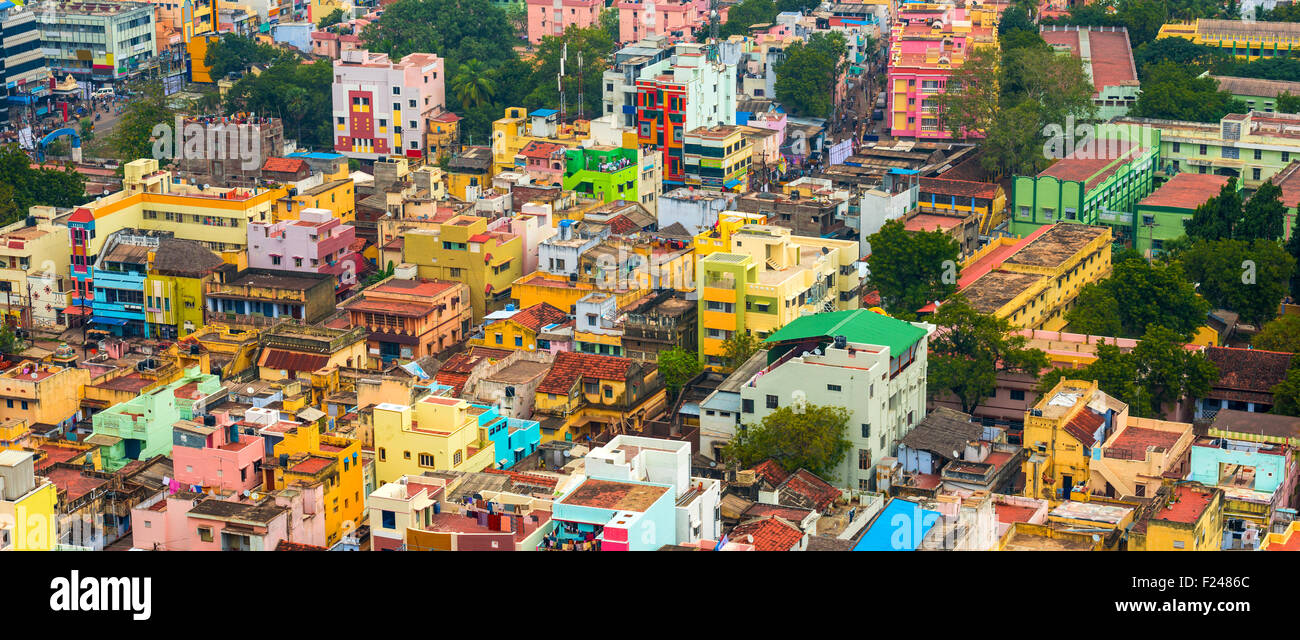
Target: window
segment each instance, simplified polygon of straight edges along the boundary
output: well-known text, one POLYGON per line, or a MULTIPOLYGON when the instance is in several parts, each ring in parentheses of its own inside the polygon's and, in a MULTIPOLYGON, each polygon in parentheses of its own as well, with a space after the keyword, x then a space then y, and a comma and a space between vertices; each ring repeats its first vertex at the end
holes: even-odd
POLYGON ((516 347, 522 347, 523 345, 523 340, 522 336, 516 336, 514 342, 516 347))
POLYGON ((385 448, 380 447, 382 448, 379 448, 379 458, 382 462, 386 460, 386 452, 385 448))
POLYGON ((752 399, 742 399, 742 413, 754 413, 754 404, 752 399))
POLYGON ((597 383, 593 382, 583 382, 583 390, 585 394, 591 395, 595 395, 599 393, 598 387, 597 383))
POLYGON ((838 392, 842 390, 840 385, 832 384, 828 384, 827 387, 828 391, 838 392))
POLYGON ((859 470, 869 470, 871 467, 871 454, 869 449, 859 449, 859 470))
POLYGON ((423 467, 435 468, 435 459, 433 455, 425 453, 421 453, 418 457, 418 464, 423 467))
POLYGON ((404 459, 408 460, 411 459, 411 455, 409 451, 403 451, 404 459))
POLYGON ((772 395, 768 394, 770 395, 766 395, 766 408, 771 409, 777 409, 779 405, 778 397, 776 395, 772 395))
POLYGON ((503 344, 503 335, 500 333, 495 333, 495 340, 496 344, 503 344))
POLYGON ((1014 389, 1010 391, 1010 397, 1012 400, 1023 401, 1025 398, 1025 392, 1022 390, 1018 390, 1014 389))
POLYGON ((206 542, 213 542, 213 532, 211 527, 199 527, 197 530, 201 541, 206 542))
POLYGON ((453 453, 453 465, 460 465, 462 460, 462 453, 459 449, 453 453))
POLYGON ((1173 549, 1185 549, 1185 542, 1181 540, 1173 541, 1173 549))
POLYGON ((381 526, 385 529, 396 529, 395 518, 395 512, 388 510, 381 510, 381 526))
POLYGON ((1252 168, 1252 179, 1257 181, 1261 179, 1261 168, 1252 168))
POLYGON ((1257 160, 1261 160, 1262 158, 1262 150, 1258 149, 1254 149, 1253 152, 1253 159, 1257 160))
POLYGON ((613 398, 613 388, 609 385, 605 385, 603 388, 604 393, 604 397, 609 398, 613 398))
POLYGON ((1172 152, 1175 153, 1179 153, 1180 151, 1180 143, 1176 142, 1172 143, 1172 152))

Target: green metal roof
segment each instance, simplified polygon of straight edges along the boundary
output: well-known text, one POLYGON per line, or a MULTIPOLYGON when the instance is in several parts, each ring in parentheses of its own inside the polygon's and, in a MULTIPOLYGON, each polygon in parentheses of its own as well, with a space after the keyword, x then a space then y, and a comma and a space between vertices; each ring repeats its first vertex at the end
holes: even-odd
POLYGON ((906 322, 863 309, 823 313, 800 317, 769 336, 763 343, 778 343, 784 341, 844 335, 848 342, 885 346, 889 347, 893 358, 912 346, 927 334, 926 330, 906 322))

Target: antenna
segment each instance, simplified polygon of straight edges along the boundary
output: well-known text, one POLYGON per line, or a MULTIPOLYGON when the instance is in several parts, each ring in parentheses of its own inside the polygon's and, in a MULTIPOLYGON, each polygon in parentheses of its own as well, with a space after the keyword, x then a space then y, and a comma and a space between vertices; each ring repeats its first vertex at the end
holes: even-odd
POLYGON ((578 103, 579 119, 583 119, 584 115, 584 94, 583 71, 583 60, 581 51, 579 51, 577 55, 578 71, 578 103))
POLYGON ((559 90, 560 104, 560 116, 559 121, 562 125, 566 118, 567 108, 563 83, 563 79, 565 72, 564 68, 567 57, 567 41, 563 44, 561 57, 559 61, 559 72, 557 78, 557 82, 559 90))

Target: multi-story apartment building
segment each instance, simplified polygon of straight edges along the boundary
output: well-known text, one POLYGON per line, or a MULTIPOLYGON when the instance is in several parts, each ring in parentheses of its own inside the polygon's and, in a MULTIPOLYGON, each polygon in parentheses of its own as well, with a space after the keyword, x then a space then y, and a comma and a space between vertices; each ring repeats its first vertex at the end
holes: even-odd
POLYGON ((761 340, 803 314, 859 309, 861 278, 854 264, 858 259, 858 242, 791 235, 790 229, 773 226, 746 225, 732 235, 730 252, 715 252, 700 260, 697 275, 701 301, 698 339, 700 358, 710 369, 724 367, 723 342, 738 332, 751 333, 761 340))
POLYGON ((632 148, 600 146, 568 150, 564 152, 564 170, 563 185, 565 189, 608 202, 623 200, 639 201, 641 196, 638 187, 638 175, 640 171, 637 161, 638 151, 632 148))
POLYGON ((745 193, 736 201, 736 209, 742 212, 766 215, 769 224, 787 228, 797 235, 819 237, 836 237, 845 230, 845 219, 850 207, 858 197, 848 191, 833 188, 828 180, 805 177, 783 185, 781 192, 770 191, 745 193))
POLYGON ((642 39, 615 52, 613 62, 610 68, 604 71, 602 78, 604 84, 603 95, 604 117, 612 117, 617 126, 634 129, 637 125, 637 93, 636 84, 642 69, 667 59, 673 54, 675 48, 665 36, 655 36, 642 39))
POLYGON ((53 427, 59 432, 68 432, 81 416, 80 401, 83 395, 82 387, 90 382, 90 373, 87 369, 73 367, 63 368, 30 362, 24 362, 1 374, 0 379, 5 389, 0 395, 0 421, 21 421, 27 428, 46 433, 53 427))
POLYGON ((368 288, 342 305, 352 326, 364 326, 369 331, 368 344, 371 361, 377 361, 384 370, 396 360, 407 360, 436 355, 463 340, 470 331, 472 316, 468 286, 463 283, 419 280, 394 276, 368 288))
POLYGON ((637 80, 637 131, 639 144, 657 146, 662 152, 662 180, 666 188, 685 185, 685 133, 701 127, 736 124, 736 67, 711 58, 704 46, 696 44, 678 44, 672 56, 643 68, 637 80))
POLYGON ((481 322, 486 315, 505 306, 511 299, 511 283, 522 275, 522 240, 518 235, 496 231, 488 231, 486 218, 462 215, 451 218, 434 229, 414 229, 405 234, 403 249, 404 262, 416 265, 418 277, 422 279, 461 282, 468 286, 474 321, 481 322))
MULTIPOLYGON (((521 154, 533 142, 553 144, 550 150, 578 148, 587 131, 576 125, 565 125, 560 122, 558 110, 551 109, 538 109, 530 112, 520 107, 509 107, 502 117, 492 123, 492 174, 504 171, 516 171, 532 173, 529 169, 528 157, 521 154)), ((559 161, 564 161, 562 156, 559 161)))
POLYGON ((358 285, 358 271, 364 264, 364 259, 350 248, 355 239, 355 230, 351 225, 343 224, 327 210, 310 208, 299 211, 297 220, 271 223, 251 222, 248 226, 248 266, 254 268, 333 275, 336 279, 336 296, 345 297, 358 285))
POLYGON ((743 191, 748 188, 748 179, 753 151, 752 146, 740 127, 733 125, 717 125, 710 127, 700 127, 686 132, 684 140, 684 163, 685 181, 688 186, 743 191))
POLYGON ((153 253, 144 285, 145 299, 145 320, 152 328, 152 334, 169 340, 184 337, 203 327, 205 323, 205 308, 204 288, 218 268, 225 264, 221 259, 196 241, 165 237, 153 253))
MULTIPOLYGON (((706 0, 666 0, 659 2, 652 0, 620 0, 614 4, 619 13, 619 42, 632 42, 654 36, 667 36, 677 39, 689 39, 698 29, 706 28, 709 22, 710 2, 706 0)), ((719 6, 719 22, 726 22, 729 6, 719 6)))
POLYGON ((94 87, 111 86, 142 73, 146 62, 155 56, 157 50, 154 6, 141 2, 102 3, 47 0, 46 4, 32 8, 37 12, 43 46, 51 73, 60 77, 71 74, 80 80, 92 83, 94 87))
POLYGON ((889 38, 889 60, 886 90, 885 124, 893 136, 921 139, 945 139, 952 136, 939 118, 937 96, 944 91, 952 69, 961 67, 975 48, 997 46, 997 25, 1001 11, 1007 5, 996 3, 961 5, 921 3, 910 3, 899 7, 889 38))
POLYGON ((145 304, 145 283, 151 256, 164 238, 170 238, 170 233, 141 231, 133 229, 124 229, 114 233, 105 244, 94 265, 94 296, 90 323, 99 328, 111 331, 115 335, 127 337, 150 337, 155 334, 146 319, 145 304))
POLYGON ((470 403, 461 399, 427 395, 412 406, 384 403, 374 406, 373 414, 376 454, 376 480, 381 483, 391 482, 404 475, 417 475, 427 470, 478 471, 492 467, 497 456, 494 443, 490 438, 486 427, 480 427, 476 412, 472 411, 470 403))
POLYGON ((1270 57, 1289 56, 1294 50, 1300 50, 1300 25, 1288 22, 1208 19, 1198 19, 1189 23, 1173 23, 1162 25, 1156 38, 1178 37, 1190 40, 1197 44, 1213 47, 1237 57, 1251 60, 1270 57))
POLYGON ((29 226, 24 222, 16 223, 0 236, 0 303, 4 304, 3 314, 7 324, 27 328, 63 329, 69 326, 68 317, 64 312, 68 304, 70 284, 67 277, 68 237, 66 229, 38 218, 29 226))
POLYGON ((560 37, 568 27, 585 28, 598 24, 600 13, 606 9, 603 0, 527 0, 527 33, 529 41, 535 44, 539 44, 544 36, 560 37))
POLYGON ((333 105, 333 125, 336 137, 335 150, 353 158, 371 161, 388 156, 424 157, 428 118, 445 107, 445 76, 444 59, 430 53, 412 53, 394 63, 386 54, 355 50, 343 52, 334 62, 333 105))
POLYGON ((42 38, 36 12, 30 8, 7 3, 7 8, 0 8, 0 87, 0 124, 11 122, 11 118, 20 120, 19 110, 28 109, 27 117, 45 114, 46 108, 39 100, 50 93, 49 81, 50 71, 42 49, 42 38), (11 108, 11 104, 22 105, 11 108))
POLYGON ((873 490, 876 462, 895 453, 899 441, 926 415, 927 344, 936 327, 923 323, 909 323, 862 309, 810 315, 795 320, 765 339, 770 364, 754 373, 739 389, 741 404, 737 422, 752 427, 781 407, 807 405, 847 407, 851 414, 845 435, 853 447, 837 470, 835 485, 860 490, 873 490))
POLYGON ((58 539, 56 523, 59 488, 47 478, 35 475, 34 464, 35 455, 32 451, 12 450, 0 450, 0 550, 40 551, 53 549, 58 539))

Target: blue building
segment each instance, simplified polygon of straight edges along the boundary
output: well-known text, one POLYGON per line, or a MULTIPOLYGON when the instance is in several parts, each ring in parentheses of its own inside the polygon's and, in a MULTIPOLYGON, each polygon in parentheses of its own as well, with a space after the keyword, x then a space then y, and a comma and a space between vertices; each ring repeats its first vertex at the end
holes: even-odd
POLYGON ((497 468, 508 469, 521 460, 535 451, 540 443, 540 425, 538 421, 523 420, 502 416, 496 406, 474 404, 472 410, 481 411, 478 415, 478 428, 487 430, 488 437, 494 444, 497 468))
POLYGON ((885 508, 874 520, 855 546, 853 551, 915 551, 941 516, 939 512, 921 508, 917 503, 896 498, 891 500, 885 508))
POLYGON ((107 240, 94 265, 92 274, 94 289, 91 323, 120 337, 151 337, 145 314, 145 284, 151 253, 157 250, 161 239, 172 236, 167 232, 142 231, 133 229, 125 229, 115 233, 107 240))

